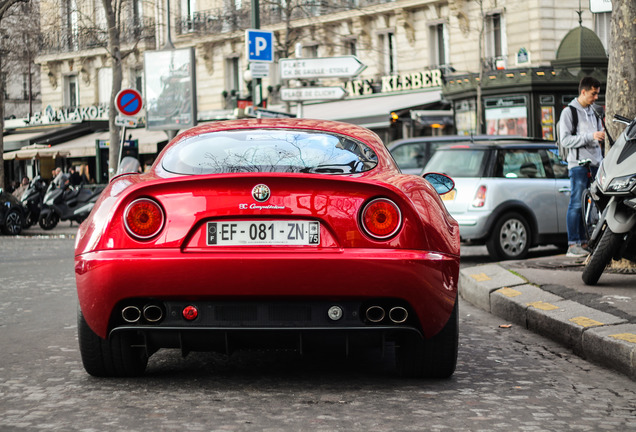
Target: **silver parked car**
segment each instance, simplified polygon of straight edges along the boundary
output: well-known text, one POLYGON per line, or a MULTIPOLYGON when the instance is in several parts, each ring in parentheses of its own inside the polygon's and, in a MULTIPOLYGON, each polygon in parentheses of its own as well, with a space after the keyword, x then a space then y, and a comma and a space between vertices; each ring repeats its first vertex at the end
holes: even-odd
POLYGON ((407 138, 396 140, 390 143, 387 147, 401 170, 405 174, 413 174, 418 175, 434 153, 437 148, 443 145, 461 142, 474 142, 486 140, 491 141, 506 140, 525 141, 523 142, 533 141, 533 139, 524 137, 515 137, 500 135, 442 135, 440 136, 426 136, 407 138))
POLYGON ((424 168, 424 172, 438 172, 448 174, 455 182, 455 189, 442 196, 448 210, 459 223, 461 240, 467 244, 486 244, 490 256, 497 260, 524 259, 530 247, 546 244, 554 244, 564 248, 567 244, 566 215, 570 191, 567 165, 559 159, 556 144, 543 141, 524 142, 512 141, 485 141, 470 143, 460 143, 439 147, 424 168))

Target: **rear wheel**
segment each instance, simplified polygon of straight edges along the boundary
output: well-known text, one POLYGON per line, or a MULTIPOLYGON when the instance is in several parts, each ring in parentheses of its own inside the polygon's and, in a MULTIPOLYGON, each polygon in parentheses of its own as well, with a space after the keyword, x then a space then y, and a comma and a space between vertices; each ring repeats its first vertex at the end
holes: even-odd
POLYGON ((486 243, 488 251, 491 257, 498 260, 524 259, 527 255, 532 237, 529 225, 525 218, 521 215, 514 212, 504 214, 495 224, 492 233, 486 243))
POLYGON ((585 233, 587 237, 588 243, 591 238, 591 236, 594 231, 599 220, 599 210, 591 195, 590 190, 586 189, 582 195, 582 214, 585 233))
POLYGON ((148 359, 145 348, 136 343, 134 335, 123 333, 116 333, 106 340, 101 338, 90 329, 83 316, 82 312, 78 309, 78 336, 80 352, 84 368, 91 375, 98 377, 129 377, 142 375, 147 365, 148 359))
POLYGON ((586 285, 596 285, 606 267, 617 253, 623 240, 623 235, 613 233, 607 226, 598 243, 583 270, 582 275, 582 279, 586 285))
POLYGON ((4 223, 2 226, 2 232, 6 234, 13 235, 18 235, 21 233, 23 225, 23 217, 21 212, 16 208, 11 208, 7 212, 4 223))
POLYGON ((59 216, 55 212, 51 211, 46 214, 41 214, 38 222, 40 227, 45 230, 50 230, 56 227, 59 221, 59 216))
POLYGON ((454 373, 457 361, 459 332, 458 315, 458 301, 456 300, 453 310, 447 323, 441 331, 433 337, 425 340, 415 337, 404 337, 396 347, 396 359, 398 371, 402 376, 411 377, 440 378, 448 378, 454 373))

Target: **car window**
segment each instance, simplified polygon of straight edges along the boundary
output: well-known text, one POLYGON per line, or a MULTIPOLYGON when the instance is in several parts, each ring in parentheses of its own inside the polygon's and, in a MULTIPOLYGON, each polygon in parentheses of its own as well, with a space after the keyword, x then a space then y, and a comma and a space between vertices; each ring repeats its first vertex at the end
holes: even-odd
POLYGON ((197 174, 259 172, 279 172, 341 174, 360 173, 374 168, 377 164, 377 156, 371 148, 361 142, 345 137, 324 132, 274 129, 261 129, 257 130, 242 130, 215 132, 187 138, 170 148, 163 157, 162 165, 167 171, 182 174, 197 174))
POLYGON ((498 177, 514 178, 547 178, 544 166, 541 157, 539 149, 508 149, 499 151, 497 174, 498 177))
POLYGON ((406 144, 398 146, 391 151, 394 159, 401 169, 416 168, 423 168, 426 161, 426 146, 421 143, 414 143, 412 144, 406 144))
POLYGON ((443 173, 451 177, 479 177, 483 171, 484 165, 488 151, 484 149, 458 148, 456 149, 445 149, 436 151, 424 168, 424 172, 434 172, 443 173))
POLYGON ((555 147, 554 149, 548 149, 547 154, 550 166, 551 166, 555 178, 562 179, 569 177, 568 172, 567 162, 560 159, 558 155, 558 151, 555 147))

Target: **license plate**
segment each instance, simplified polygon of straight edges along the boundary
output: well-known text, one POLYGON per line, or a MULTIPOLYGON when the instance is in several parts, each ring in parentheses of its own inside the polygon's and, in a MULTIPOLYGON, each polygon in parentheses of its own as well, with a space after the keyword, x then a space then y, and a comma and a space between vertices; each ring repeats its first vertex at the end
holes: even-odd
POLYGON ((212 246, 273 245, 320 245, 320 223, 313 221, 293 221, 278 220, 274 221, 241 221, 207 222, 207 244, 212 246))
POLYGON ((456 195, 456 189, 452 189, 452 190, 448 192, 445 194, 441 195, 441 199, 444 201, 452 201, 455 199, 456 195))

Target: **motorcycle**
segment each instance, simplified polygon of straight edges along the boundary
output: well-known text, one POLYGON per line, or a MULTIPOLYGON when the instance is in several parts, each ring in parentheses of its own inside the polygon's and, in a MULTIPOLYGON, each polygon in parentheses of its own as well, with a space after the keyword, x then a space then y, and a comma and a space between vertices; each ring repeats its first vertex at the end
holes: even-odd
POLYGON ((104 188, 100 187, 93 190, 88 188, 84 188, 83 185, 76 187, 66 185, 62 187, 58 187, 54 182, 51 182, 44 197, 42 207, 38 221, 41 228, 45 230, 53 229, 57 225, 59 221, 71 220, 80 223, 87 218, 104 188))
POLYGON ((24 192, 21 197, 21 202, 25 210, 24 228, 28 228, 38 222, 46 187, 46 183, 39 175, 33 178, 24 192))
MULTIPOLYGON (((614 142, 601 164, 595 179, 590 187, 589 194, 598 211, 598 217, 593 227, 587 227, 591 232, 589 238, 588 245, 593 251, 586 262, 582 275, 583 282, 588 285, 595 285, 605 269, 612 259, 619 260, 623 258, 636 262, 636 118, 632 120, 616 115, 614 119, 627 125, 620 137, 614 142)), ((584 214, 588 211, 584 207, 584 214)))

